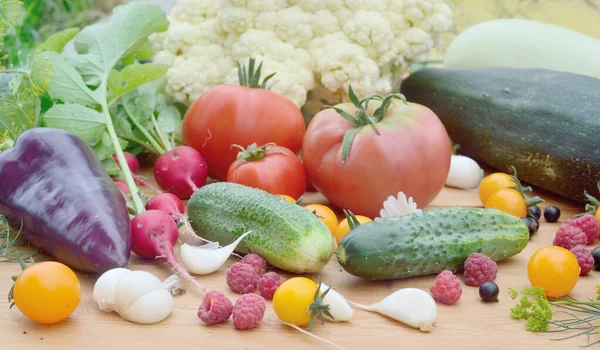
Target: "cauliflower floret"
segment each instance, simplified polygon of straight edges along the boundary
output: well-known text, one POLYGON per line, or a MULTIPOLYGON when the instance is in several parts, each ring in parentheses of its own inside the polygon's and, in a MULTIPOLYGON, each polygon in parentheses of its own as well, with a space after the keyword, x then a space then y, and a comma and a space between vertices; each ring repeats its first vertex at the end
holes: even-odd
POLYGON ((176 57, 173 61, 173 65, 166 73, 167 82, 166 91, 171 96, 177 101, 184 103, 190 104, 205 92, 214 86, 222 84, 225 77, 231 69, 235 67, 235 62, 227 55, 222 46, 215 44, 208 45, 199 45, 191 47, 188 51, 188 55, 176 57))
POLYGON ((387 10, 389 0, 345 0, 346 6, 348 9, 354 12, 357 11, 362 11, 366 10, 371 11, 375 11, 383 13, 387 10))
POLYGON ((267 12, 259 14, 256 20, 256 28, 262 30, 271 31, 276 34, 278 38, 295 46, 303 47, 314 37, 311 25, 311 15, 304 12, 297 6, 293 6, 277 12, 267 12))
MULTIPOLYGON (((257 58, 257 62, 262 62, 261 75, 261 80, 274 73, 276 74, 266 82, 271 91, 286 97, 300 107, 306 103, 307 93, 314 85, 314 77, 312 71, 303 67, 296 66, 288 62, 282 64, 264 57, 259 56, 253 58, 257 58)), ((228 74, 225 79, 226 84, 239 85, 238 69, 234 68, 228 74)), ((239 61, 248 68, 249 58, 239 61)))
POLYGON ((412 27, 405 30, 403 37, 409 49, 405 52, 406 60, 413 61, 417 61, 424 60, 430 51, 433 47, 433 41, 431 35, 422 29, 416 27, 412 27))
POLYGON ((315 37, 319 37, 334 33, 340 31, 340 27, 337 19, 334 14, 329 11, 325 10, 321 10, 314 13, 311 20, 313 33, 314 33, 315 37))
POLYGON ((378 62, 380 65, 389 62, 395 54, 392 50, 391 44, 394 38, 394 35, 388 22, 379 12, 373 12, 359 11, 353 15, 351 19, 344 24, 343 29, 345 35, 359 45, 365 48, 370 58, 378 62))
POLYGON ((203 22, 198 25, 194 25, 187 22, 176 22, 169 26, 169 31, 161 37, 155 37, 153 40, 162 39, 160 46, 162 50, 167 50, 178 55, 184 52, 193 45, 206 45, 214 43, 220 43, 224 41, 225 33, 219 30, 219 22, 215 19, 211 19, 203 22))
POLYGON ((214 0, 178 0, 177 5, 172 10, 170 16, 170 23, 182 22, 186 22, 194 24, 198 23, 205 19, 214 18, 217 12, 217 2, 214 0))
POLYGON ((237 34, 242 34, 248 30, 254 27, 255 21, 254 21, 256 13, 251 11, 244 8, 236 7, 225 7, 218 10, 217 18, 222 28, 227 32, 237 34))
POLYGON ((332 91, 340 90, 347 91, 349 85, 352 85, 356 93, 359 98, 364 98, 371 94, 373 90, 373 84, 379 77, 379 69, 375 61, 369 58, 367 52, 364 47, 351 43, 349 39, 342 33, 337 33, 320 38, 314 39, 309 46, 309 51, 313 58, 313 71, 320 77, 319 82, 328 89, 332 91))
POLYGON ((409 64, 425 59, 434 47, 441 45, 443 36, 452 26, 452 10, 441 0, 179 0, 171 15, 168 32, 151 35, 151 41, 156 51, 155 62, 171 64, 167 74, 167 91, 178 101, 189 103, 212 86, 223 83, 238 83, 236 61, 245 62, 252 57, 263 62, 263 77, 275 71, 272 90, 289 98, 300 106, 312 105, 317 101, 327 100, 329 104, 347 100, 347 90, 350 83, 360 98, 391 92, 397 78, 409 64))

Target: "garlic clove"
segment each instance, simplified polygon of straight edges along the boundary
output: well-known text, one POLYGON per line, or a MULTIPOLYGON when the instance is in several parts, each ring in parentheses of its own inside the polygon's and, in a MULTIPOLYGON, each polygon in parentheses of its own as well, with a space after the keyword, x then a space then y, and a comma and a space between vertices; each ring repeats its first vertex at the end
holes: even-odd
POLYGON ((158 289, 163 290, 161 281, 153 274, 143 271, 134 271, 120 280, 117 289, 116 310, 120 315, 122 310, 128 310, 135 302, 146 294, 158 289))
POLYGON ((437 306, 434 300, 430 294, 420 289, 412 288, 404 288, 393 293, 377 303, 372 305, 372 308, 381 314, 397 320, 410 326, 421 329, 423 331, 431 331, 432 325, 437 319, 437 306))
POLYGON ((249 234, 254 231, 249 231, 240 236, 235 241, 228 245, 223 247, 209 243, 207 245, 197 246, 192 246, 186 243, 180 246, 180 255, 183 265, 192 273, 200 275, 204 275, 212 273, 220 269, 230 256, 241 241, 249 234))
POLYGON ((159 322, 167 318, 172 313, 174 306, 174 301, 170 292, 164 289, 157 289, 145 294, 138 299, 127 309, 119 313, 121 317, 129 321, 141 324, 151 324, 159 322))
MULTIPOLYGON (((351 320, 353 316, 353 310, 349 304, 343 296, 332 288, 331 288, 327 294, 323 299, 323 303, 330 305, 330 312, 334 318, 333 319, 324 314, 324 317, 329 321, 336 322, 340 322, 347 321, 351 320)), ((323 293, 330 287, 321 283, 320 292, 323 293)))
POLYGON ((107 312, 111 312, 115 309, 115 305, 117 302, 117 287, 119 284, 121 279, 134 271, 123 268, 114 268, 102 274, 95 283, 93 291, 93 299, 97 304, 100 310, 107 312))

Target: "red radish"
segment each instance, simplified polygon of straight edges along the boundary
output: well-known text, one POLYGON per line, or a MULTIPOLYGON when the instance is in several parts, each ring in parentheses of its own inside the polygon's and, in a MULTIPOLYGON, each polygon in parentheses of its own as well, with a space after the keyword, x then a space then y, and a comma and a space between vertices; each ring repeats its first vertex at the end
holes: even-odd
POLYGON ((160 188, 173 194, 183 200, 189 199, 196 189, 206 184, 208 170, 206 162, 200 153, 191 147, 185 146, 178 146, 160 156, 157 160, 154 167, 154 173, 155 179, 160 188))
POLYGON ((181 200, 176 196, 170 193, 160 193, 150 199, 146 206, 146 210, 159 210, 169 214, 178 225, 184 225, 186 230, 185 232, 181 234, 179 238, 184 242, 193 245, 199 245, 203 242, 208 242, 208 241, 196 235, 189 223, 188 217, 184 214, 185 209, 181 200))
MULTIPOLYGON (((135 174, 140 168, 140 164, 136 156, 128 152, 124 152, 124 156, 131 172, 134 180, 137 184, 146 188, 150 188, 154 190, 158 193, 162 192, 153 186, 149 184, 140 177, 135 174)), ((113 158, 119 167, 118 160, 116 154, 113 154, 113 158)))
POLYGON ((146 260, 153 259, 158 259, 162 261, 166 261, 171 267, 176 272, 193 283, 194 285, 202 290, 206 291, 206 288, 194 279, 175 259, 174 254, 173 247, 178 237, 178 230, 177 226, 169 214, 159 210, 147 210, 134 217, 131 221, 132 251, 141 258, 146 260))
POLYGON ((127 183, 123 180, 116 178, 112 178, 113 182, 115 182, 121 191, 125 194, 129 194, 129 189, 127 183))
POLYGON ((183 203, 178 197, 170 193, 160 193, 150 199, 146 206, 146 210, 159 210, 165 212, 170 215, 177 223, 181 220, 184 215, 183 213, 185 210, 183 203))
MULTIPOLYGON (((124 155, 129 168, 132 173, 137 173, 140 168, 140 164, 136 156, 128 152, 124 152, 124 155)), ((113 158, 114 160, 118 165, 118 160, 116 154, 113 154, 113 158)))

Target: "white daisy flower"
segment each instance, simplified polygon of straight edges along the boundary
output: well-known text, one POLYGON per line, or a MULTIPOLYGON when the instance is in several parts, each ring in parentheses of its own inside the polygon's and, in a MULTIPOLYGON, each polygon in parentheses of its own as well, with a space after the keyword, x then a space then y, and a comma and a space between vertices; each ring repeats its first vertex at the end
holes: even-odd
POLYGON ((417 203, 414 202, 412 197, 407 198, 403 192, 399 192, 396 199, 394 196, 390 196, 385 200, 383 204, 383 208, 380 212, 380 217, 383 218, 393 216, 400 216, 423 212, 422 210, 417 208, 417 203))

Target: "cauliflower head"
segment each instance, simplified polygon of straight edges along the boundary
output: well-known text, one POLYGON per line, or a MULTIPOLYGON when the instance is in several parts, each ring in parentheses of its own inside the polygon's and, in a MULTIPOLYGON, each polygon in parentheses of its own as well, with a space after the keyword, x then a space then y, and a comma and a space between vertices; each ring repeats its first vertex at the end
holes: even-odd
POLYGON ((170 26, 166 32, 154 34, 150 39, 156 51, 155 62, 171 65, 167 73, 167 93, 177 101, 190 104, 209 89, 219 84, 238 84, 237 63, 246 64, 251 57, 263 62, 263 76, 276 72, 271 90, 288 98, 300 107, 320 106, 324 103, 333 104, 348 100, 347 92, 350 85, 361 100, 373 94, 387 94, 392 91, 396 78, 403 73, 408 64, 425 60, 433 48, 441 46, 443 34, 452 28, 453 16, 450 7, 442 0, 180 0, 170 15, 170 26))

